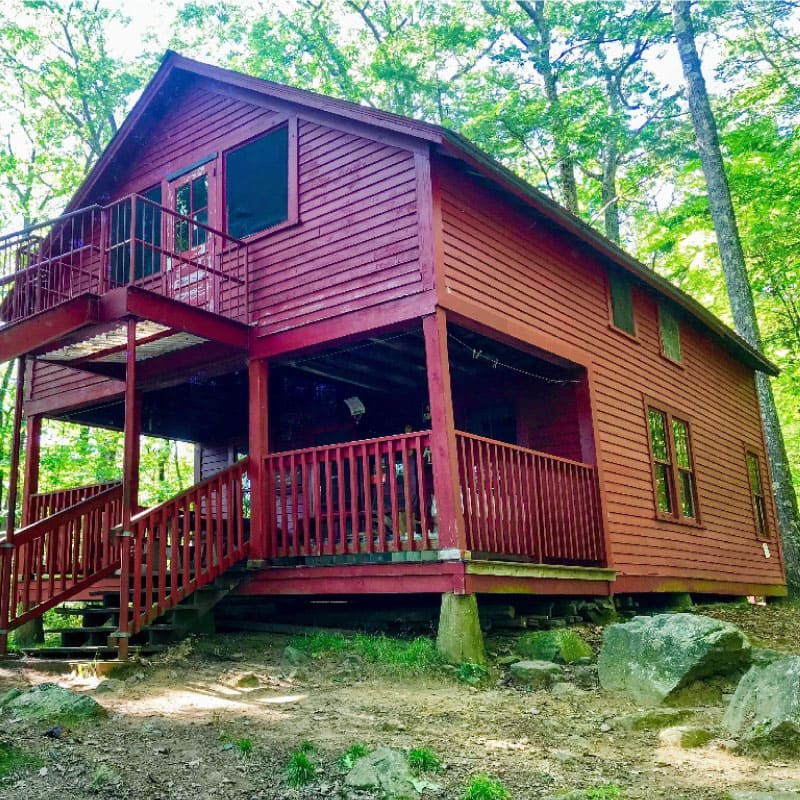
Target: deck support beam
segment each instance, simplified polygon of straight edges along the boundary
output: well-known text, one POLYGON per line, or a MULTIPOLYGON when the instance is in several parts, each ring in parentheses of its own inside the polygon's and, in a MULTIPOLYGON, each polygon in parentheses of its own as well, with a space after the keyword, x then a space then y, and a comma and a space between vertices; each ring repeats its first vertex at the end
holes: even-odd
POLYGON ((473 663, 484 664, 486 660, 483 636, 480 624, 476 594, 456 594, 447 592, 442 594, 436 645, 438 650, 450 664, 473 663))
POLYGON ((423 327, 431 419, 431 442, 434 492, 436 500, 440 550, 456 550, 462 553, 467 549, 464 521, 460 498, 459 473, 454 421, 447 336, 447 322, 444 310, 438 308, 435 313, 423 318, 423 327))
POLYGON ((11 616, 17 610, 10 605, 16 601, 11 596, 12 563, 14 554, 14 539, 16 524, 16 511, 18 491, 18 478, 21 447, 21 434, 24 398, 25 370, 25 356, 17 358, 17 376, 13 425, 10 459, 7 507, 7 521, 5 542, 0 543, 2 550, 0 557, 0 655, 5 655, 7 650, 8 634, 11 616))
POLYGON ((248 468, 251 490, 250 506, 251 510, 251 532, 250 553, 253 560, 266 559, 270 554, 272 543, 266 540, 270 533, 267 529, 266 496, 264 461, 269 449, 268 392, 268 361, 261 359, 254 359, 249 362, 249 464, 248 468))
POLYGON ((27 416, 23 485, 22 527, 24 527, 32 521, 29 517, 31 496, 37 493, 39 484, 41 435, 43 415, 39 414, 27 416))
POLYGON ((128 654, 129 618, 128 599, 130 584, 131 556, 132 556, 131 519, 138 507, 141 413, 141 401, 136 389, 136 319, 129 319, 127 325, 127 348, 126 357, 124 451, 122 490, 122 529, 120 587, 120 603, 118 641, 118 655, 121 660, 126 659, 128 654))

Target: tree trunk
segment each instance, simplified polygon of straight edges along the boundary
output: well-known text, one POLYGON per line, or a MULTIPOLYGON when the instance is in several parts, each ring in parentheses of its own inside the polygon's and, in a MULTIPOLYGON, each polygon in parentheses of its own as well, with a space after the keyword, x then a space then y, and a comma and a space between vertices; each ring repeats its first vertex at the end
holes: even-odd
MULTIPOLYGON (((717 130, 701 69, 691 17, 690 1, 679 0, 672 5, 673 28, 683 68, 689 106, 708 191, 709 202, 736 331, 753 346, 760 349, 761 341, 753 298, 719 143, 717 130)), ((788 585, 792 595, 800 594, 800 529, 797 500, 793 486, 779 421, 768 375, 756 373, 756 382, 767 445, 788 585)))

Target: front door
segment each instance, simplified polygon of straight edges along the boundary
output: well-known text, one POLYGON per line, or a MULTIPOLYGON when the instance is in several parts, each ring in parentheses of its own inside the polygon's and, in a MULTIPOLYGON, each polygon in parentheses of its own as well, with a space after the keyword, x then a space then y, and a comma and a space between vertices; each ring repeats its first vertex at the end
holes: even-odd
POLYGON ((169 266, 168 291, 173 298, 197 307, 214 310, 214 270, 218 242, 208 223, 216 218, 214 198, 215 163, 211 161, 171 180, 168 186, 167 205, 175 212, 171 215, 168 238, 172 253, 169 266))

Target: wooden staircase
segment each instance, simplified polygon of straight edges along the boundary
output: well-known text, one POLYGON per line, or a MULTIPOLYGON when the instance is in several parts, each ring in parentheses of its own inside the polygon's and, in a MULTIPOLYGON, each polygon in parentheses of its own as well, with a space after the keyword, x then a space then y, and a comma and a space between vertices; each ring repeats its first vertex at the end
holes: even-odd
POLYGON ((121 489, 114 485, 19 530, 13 540, 13 547, 0 550, 0 574, 10 576, 0 598, 8 604, 3 610, 10 631, 56 607, 61 614, 81 615, 81 627, 55 627, 46 632, 60 636, 60 646, 23 648, 23 652, 35 658, 101 659, 124 655, 128 648, 151 653, 199 628, 210 610, 237 586, 244 574, 244 565, 249 549, 249 485, 246 459, 163 503, 132 516, 130 532, 121 531, 121 489), (63 606, 67 600, 89 598, 79 610, 63 606))

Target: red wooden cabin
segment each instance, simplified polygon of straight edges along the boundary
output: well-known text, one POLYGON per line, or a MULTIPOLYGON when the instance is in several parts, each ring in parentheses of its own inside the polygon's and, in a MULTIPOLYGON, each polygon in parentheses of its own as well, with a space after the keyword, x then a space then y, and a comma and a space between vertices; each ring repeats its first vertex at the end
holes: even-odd
POLYGON ((15 455, 22 416, 27 419, 21 529, 10 526, 2 552, 2 632, 58 603, 113 584, 129 595, 119 614, 119 644, 235 564, 249 564, 239 594, 322 595, 370 593, 514 593, 594 595, 681 591, 739 595, 784 593, 784 576, 754 383, 754 371, 776 372, 765 358, 694 301, 465 141, 445 129, 198 63, 171 53, 61 218, 0 239, 0 359, 20 359, 15 455), (39 433, 44 416, 125 430, 125 465, 120 484, 42 495, 37 492, 39 433), (196 442, 198 484, 160 507, 140 510, 137 485, 139 432, 196 442))

